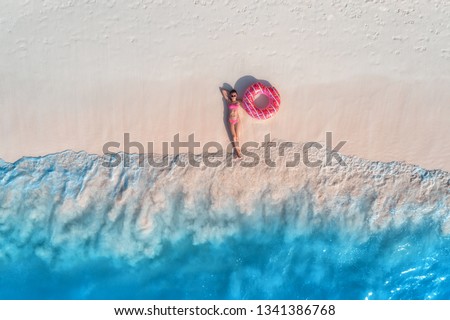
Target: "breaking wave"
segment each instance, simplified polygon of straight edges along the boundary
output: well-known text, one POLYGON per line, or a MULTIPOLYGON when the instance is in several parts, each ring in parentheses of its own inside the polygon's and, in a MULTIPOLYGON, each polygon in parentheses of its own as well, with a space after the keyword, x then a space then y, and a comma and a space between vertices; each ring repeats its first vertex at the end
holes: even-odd
MULTIPOLYGON (((214 168, 202 164, 198 167, 176 165, 188 155, 167 156, 169 165, 164 167, 139 166, 139 155, 131 155, 130 166, 109 167, 102 165, 111 158, 80 152, 66 151, 41 157, 25 157, 13 163, 0 161, 0 298, 77 299, 185 299, 418 299, 450 299, 450 174, 440 170, 429 171, 413 165, 399 162, 376 162, 341 155, 347 165, 285 167, 285 160, 302 147, 299 143, 284 156, 272 155, 277 165, 271 168, 262 162, 253 167, 245 167, 234 160, 214 168)), ((256 149, 256 153, 263 158, 263 149, 256 149)))

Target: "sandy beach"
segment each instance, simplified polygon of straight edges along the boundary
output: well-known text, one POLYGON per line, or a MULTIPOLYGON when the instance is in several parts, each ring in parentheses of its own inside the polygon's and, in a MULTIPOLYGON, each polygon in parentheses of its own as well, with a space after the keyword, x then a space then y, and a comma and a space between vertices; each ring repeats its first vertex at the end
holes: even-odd
POLYGON ((262 141, 268 132, 273 138, 297 142, 324 141, 326 132, 332 132, 334 141, 347 141, 341 152, 366 159, 385 161, 404 161, 430 169, 450 170, 450 145, 448 141, 450 120, 450 7, 448 1, 385 3, 378 2, 316 1, 295 2, 253 1, 104 1, 75 3, 22 1, 4 3, 0 15, 0 109, 0 158, 12 162, 23 156, 38 156, 70 149, 101 154, 103 145, 109 141, 123 142, 124 133, 130 133, 131 139, 142 143, 155 142, 155 152, 161 152, 161 141, 172 141, 175 133, 186 139, 191 132, 199 142, 217 141, 224 145, 228 144, 225 107, 218 87, 236 87, 241 95, 248 84, 257 80, 268 81, 281 93, 281 109, 274 118, 264 121, 253 120, 241 110, 243 126, 242 141, 262 141))

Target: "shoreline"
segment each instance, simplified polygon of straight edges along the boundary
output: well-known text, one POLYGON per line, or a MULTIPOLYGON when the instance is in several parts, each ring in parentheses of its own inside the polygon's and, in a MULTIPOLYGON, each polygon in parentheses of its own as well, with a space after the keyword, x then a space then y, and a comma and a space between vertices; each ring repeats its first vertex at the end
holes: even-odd
MULTIPOLYGON (((240 159, 234 158, 232 152, 226 152, 222 154, 214 153, 197 153, 181 152, 177 154, 171 153, 167 154, 155 153, 127 153, 123 151, 119 151, 111 154, 104 154, 90 153, 84 150, 75 151, 71 149, 65 150, 38 156, 23 156, 12 162, 6 161, 0 157, 0 167, 18 166, 21 162, 34 161, 40 161, 54 157, 74 156, 89 157, 99 159, 111 159, 118 155, 122 158, 118 165, 104 166, 111 168, 123 167, 125 169, 133 167, 137 163, 137 167, 151 167, 160 169, 169 168, 175 166, 196 168, 189 161, 193 159, 201 164, 198 168, 210 167, 203 162, 204 158, 215 160, 219 159, 223 161, 220 165, 211 167, 245 167, 241 163, 247 163, 246 158, 240 159), (168 161, 166 166, 153 165, 149 163, 149 156, 154 160, 159 160, 164 159, 168 161), (123 166, 124 156, 128 156, 129 165, 123 166), (139 162, 141 156, 145 156, 144 165, 139 162), (179 165, 179 160, 186 161, 183 165, 179 165)), ((270 152, 270 160, 274 160, 278 163, 272 166, 265 163, 264 148, 262 145, 251 151, 259 155, 258 162, 253 167, 259 166, 259 163, 264 163, 267 168, 279 168, 283 166, 289 170, 294 169, 298 167, 314 169, 319 167, 323 168, 340 166, 334 161, 330 164, 315 166, 309 166, 304 163, 303 158, 300 159, 301 164, 291 167, 286 165, 286 158, 290 157, 296 154, 302 157, 300 148, 307 143, 293 142, 283 140, 275 138, 271 142, 277 143, 277 147, 272 147, 271 152, 278 148, 280 143, 289 143, 294 145, 284 154, 270 152)), ((384 161, 368 159, 352 155, 337 152, 338 156, 346 161, 363 163, 370 166, 375 165, 378 171, 380 165, 387 168, 392 166, 397 167, 406 168, 411 171, 422 170, 428 173, 439 175, 450 175, 450 172, 443 169, 428 169, 416 164, 403 161, 384 161)), ((314 159, 326 158, 326 151, 322 149, 311 153, 314 159)))
MULTIPOLYGON (((263 141, 265 135, 288 141, 323 141, 327 132, 332 132, 336 141, 348 141, 342 149, 342 153, 376 161, 403 161, 416 164, 429 169, 442 169, 450 172, 450 146, 447 142, 450 94, 444 90, 450 86, 450 80, 405 81, 399 82, 386 77, 382 78, 365 76, 346 81, 323 84, 314 84, 290 87, 281 83, 274 83, 281 94, 281 109, 273 118, 261 121, 250 118, 244 110, 240 110, 242 125, 241 144, 247 141, 263 141)), ((188 80, 175 87, 161 83, 145 95, 149 98, 130 99, 130 104, 125 103, 130 87, 114 91, 115 98, 108 90, 91 102, 89 94, 84 102, 67 102, 67 108, 41 113, 31 105, 22 110, 15 108, 4 110, 0 130, 3 138, 0 147, 0 157, 9 162, 15 161, 22 156, 37 156, 67 149, 84 150, 89 153, 102 154, 103 145, 109 141, 123 142, 124 133, 130 133, 130 141, 137 141, 146 146, 148 141, 154 143, 156 153, 162 153, 162 142, 172 141, 174 135, 179 134, 184 141, 191 132, 201 144, 214 140, 222 145, 228 145, 226 110, 219 92, 220 85, 213 85, 204 81, 194 82, 188 80), (200 101, 194 103, 192 92, 197 87, 205 88, 200 101), (177 92, 179 96, 171 97, 170 91, 177 92), (155 104, 166 108, 153 108, 155 104), (12 123, 20 124, 13 128, 12 123)))

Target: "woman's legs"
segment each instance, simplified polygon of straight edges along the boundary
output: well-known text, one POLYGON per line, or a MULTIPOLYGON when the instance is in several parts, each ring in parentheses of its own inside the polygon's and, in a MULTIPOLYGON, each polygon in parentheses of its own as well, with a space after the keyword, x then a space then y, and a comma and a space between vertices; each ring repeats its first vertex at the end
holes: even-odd
POLYGON ((235 125, 236 140, 239 142, 240 139, 241 125, 240 119, 235 125))
POLYGON ((230 127, 233 139, 233 144, 236 151, 237 156, 240 157, 241 157, 241 155, 239 143, 240 124, 240 121, 236 122, 238 123, 232 124, 230 122, 230 127))
POLYGON ((232 140, 235 141, 236 134, 235 125, 236 124, 230 123, 229 122, 230 128, 230 129, 232 136, 232 140))

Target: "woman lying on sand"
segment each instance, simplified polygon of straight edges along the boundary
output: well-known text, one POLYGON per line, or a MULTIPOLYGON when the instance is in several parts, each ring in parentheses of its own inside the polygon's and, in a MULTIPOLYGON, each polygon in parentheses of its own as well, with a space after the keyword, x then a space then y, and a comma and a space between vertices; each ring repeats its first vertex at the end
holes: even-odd
POLYGON ((241 124, 239 116, 239 112, 238 110, 241 105, 242 101, 237 99, 237 91, 233 89, 229 93, 226 89, 222 89, 223 96, 228 103, 229 113, 229 121, 230 129, 233 139, 234 148, 236 152, 237 157, 241 158, 242 157, 239 144, 239 136, 241 128, 241 124))

